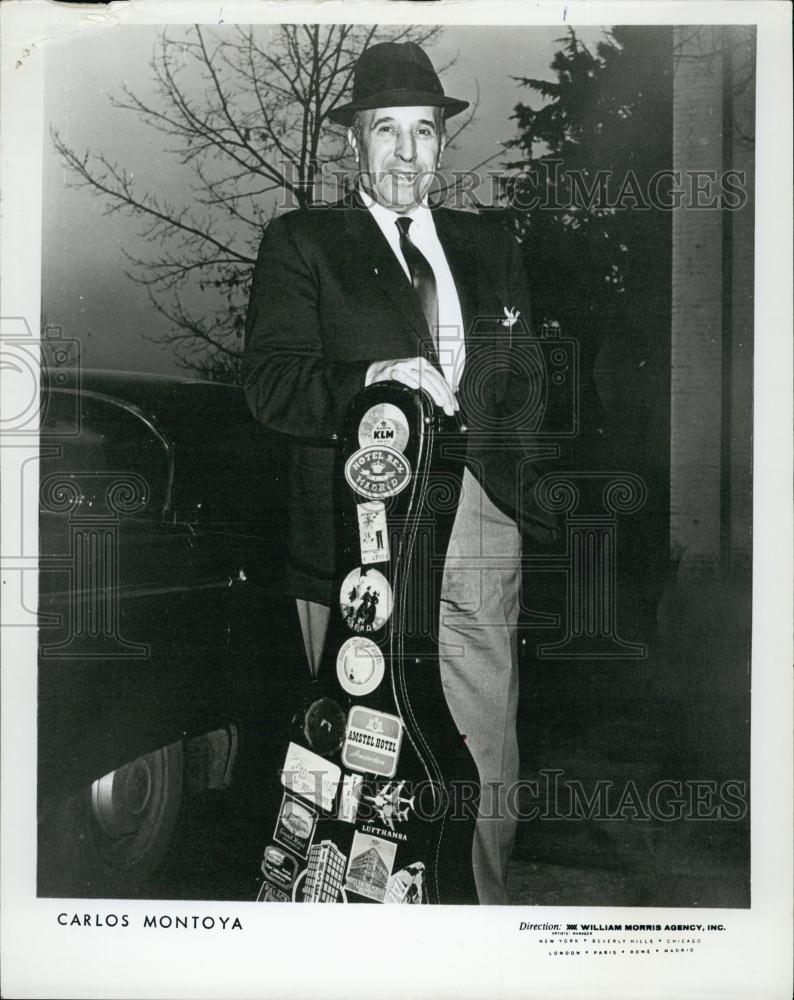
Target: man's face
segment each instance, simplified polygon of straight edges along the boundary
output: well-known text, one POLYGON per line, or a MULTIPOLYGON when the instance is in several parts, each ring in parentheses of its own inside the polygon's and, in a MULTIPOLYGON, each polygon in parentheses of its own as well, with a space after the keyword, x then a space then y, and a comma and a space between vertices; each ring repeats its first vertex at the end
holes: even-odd
POLYGON ((357 129, 349 134, 351 145, 357 151, 363 186, 374 199, 385 207, 400 214, 408 213, 420 204, 431 184, 443 149, 444 138, 435 109, 431 107, 395 107, 367 110, 360 113, 357 129))

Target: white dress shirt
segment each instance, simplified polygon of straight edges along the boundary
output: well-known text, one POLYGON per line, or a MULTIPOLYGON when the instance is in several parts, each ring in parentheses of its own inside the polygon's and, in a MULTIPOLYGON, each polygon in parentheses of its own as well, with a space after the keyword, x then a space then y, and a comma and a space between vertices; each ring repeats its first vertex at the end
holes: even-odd
MULTIPOLYGON (((457 290, 445 255, 437 234, 431 211, 426 205, 421 205, 406 215, 413 220, 409 230, 409 237, 427 260, 434 273, 437 289, 439 324, 437 336, 440 363, 446 380, 454 391, 458 389, 465 361, 465 350, 463 320, 457 290)), ((359 190, 361 197, 386 239, 410 282, 410 272, 400 249, 400 235, 395 221, 401 216, 376 202, 365 191, 359 190)))

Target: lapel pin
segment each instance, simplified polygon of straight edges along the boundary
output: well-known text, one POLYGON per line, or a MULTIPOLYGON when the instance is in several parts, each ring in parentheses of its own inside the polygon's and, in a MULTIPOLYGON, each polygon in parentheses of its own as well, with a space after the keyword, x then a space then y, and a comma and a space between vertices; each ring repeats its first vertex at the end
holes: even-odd
POLYGON ((506 318, 500 323, 509 330, 513 327, 520 317, 520 311, 513 308, 508 309, 507 307, 502 307, 506 318))

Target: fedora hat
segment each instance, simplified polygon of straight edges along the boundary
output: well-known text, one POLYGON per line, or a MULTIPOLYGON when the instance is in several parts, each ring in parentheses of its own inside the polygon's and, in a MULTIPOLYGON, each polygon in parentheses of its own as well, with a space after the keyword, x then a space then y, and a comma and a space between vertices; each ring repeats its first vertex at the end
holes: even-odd
POLYGON ((445 96, 442 84, 428 56, 415 42, 400 43, 382 42, 365 49, 356 63, 351 101, 328 112, 329 119, 335 123, 347 126, 352 124, 356 112, 367 109, 390 107, 427 106, 443 108, 445 119, 457 114, 469 107, 469 102, 445 96))

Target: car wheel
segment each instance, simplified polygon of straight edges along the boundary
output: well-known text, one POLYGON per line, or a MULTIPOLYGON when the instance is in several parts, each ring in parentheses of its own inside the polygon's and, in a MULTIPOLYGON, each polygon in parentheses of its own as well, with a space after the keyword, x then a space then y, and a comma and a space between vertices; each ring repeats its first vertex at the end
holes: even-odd
POLYGON ((94 781, 91 786, 67 800, 51 819, 40 841, 39 873, 41 893, 45 895, 68 895, 88 897, 134 895, 159 865, 171 840, 182 802, 183 782, 183 749, 181 743, 176 743, 140 757, 94 781))

